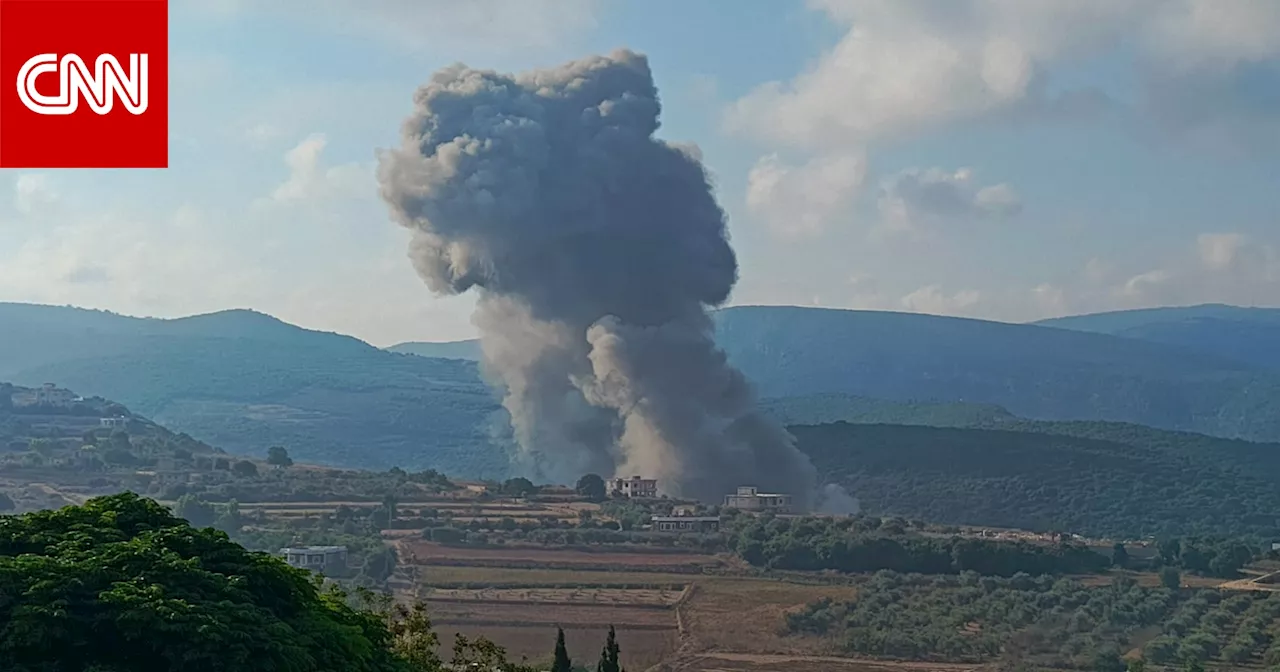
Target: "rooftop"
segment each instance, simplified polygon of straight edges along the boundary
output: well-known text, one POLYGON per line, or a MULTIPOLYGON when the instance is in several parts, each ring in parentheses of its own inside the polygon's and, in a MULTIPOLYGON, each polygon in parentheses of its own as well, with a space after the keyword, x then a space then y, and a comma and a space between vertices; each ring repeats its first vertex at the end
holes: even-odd
POLYGON ((347 550, 345 546, 307 546, 303 547, 289 547, 281 549, 280 553, 327 553, 344 552, 347 550))

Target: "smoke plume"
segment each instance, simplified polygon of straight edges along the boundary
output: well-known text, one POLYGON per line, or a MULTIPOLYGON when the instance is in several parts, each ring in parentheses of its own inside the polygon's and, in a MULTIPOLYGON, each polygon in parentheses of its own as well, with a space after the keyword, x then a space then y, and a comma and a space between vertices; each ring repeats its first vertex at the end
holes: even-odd
POLYGON ((725 302, 737 278, 737 261, 726 237, 726 223, 696 150, 655 139, 661 107, 646 57, 626 50, 514 76, 457 65, 440 71, 416 92, 414 111, 403 127, 401 147, 380 154, 379 183, 395 220, 412 231, 411 260, 432 291, 446 295, 478 290, 476 324, 482 332, 485 375, 501 389, 519 447, 518 462, 536 475, 571 483, 582 474, 656 477, 665 493, 714 501, 743 483, 793 494, 804 506, 815 496, 815 470, 787 432, 755 412, 752 388, 715 345, 708 310, 725 302))

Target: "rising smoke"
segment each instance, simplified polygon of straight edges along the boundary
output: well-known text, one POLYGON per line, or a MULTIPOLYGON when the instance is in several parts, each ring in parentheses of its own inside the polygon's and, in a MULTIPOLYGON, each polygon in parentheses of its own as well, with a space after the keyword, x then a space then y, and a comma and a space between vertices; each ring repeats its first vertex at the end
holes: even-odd
POLYGON ((737 261, 726 237, 725 218, 695 151, 656 139, 660 105, 646 57, 626 50, 515 76, 457 66, 438 71, 416 94, 414 112, 404 125, 401 147, 380 154, 380 190, 396 221, 412 231, 411 260, 432 291, 450 295, 476 288, 486 376, 501 389, 519 448, 518 463, 536 475, 570 483, 584 473, 655 476, 668 494, 715 501, 741 483, 791 493, 805 506, 815 497, 815 470, 784 429, 755 412, 752 388, 715 345, 708 310, 725 302, 737 278, 737 261))

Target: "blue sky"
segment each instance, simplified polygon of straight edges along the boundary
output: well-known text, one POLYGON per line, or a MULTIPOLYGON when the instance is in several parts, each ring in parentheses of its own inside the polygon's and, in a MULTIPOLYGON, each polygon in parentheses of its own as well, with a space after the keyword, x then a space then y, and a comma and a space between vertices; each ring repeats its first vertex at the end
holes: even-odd
POLYGON ((414 274, 406 257, 407 234, 390 222, 373 180, 376 148, 393 146, 415 90, 436 69, 460 61, 476 67, 518 72, 626 47, 648 55, 664 104, 662 138, 697 144, 714 178, 742 269, 732 302, 917 311, 1019 321, 1080 312, 1209 301, 1280 306, 1280 4, 1268 0, 949 0, 704 0, 477 0, 471 3, 425 0, 172 0, 171 168, 164 171, 5 171, 0 185, 0 300, 79 305, 138 315, 177 316, 228 308, 254 308, 307 327, 350 333, 376 344, 471 337, 471 297, 435 298, 414 274))

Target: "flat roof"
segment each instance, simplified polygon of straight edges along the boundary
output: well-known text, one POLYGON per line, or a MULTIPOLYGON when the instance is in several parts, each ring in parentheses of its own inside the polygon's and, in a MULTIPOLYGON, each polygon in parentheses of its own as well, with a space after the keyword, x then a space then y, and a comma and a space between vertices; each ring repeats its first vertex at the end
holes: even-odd
POLYGON ((319 553, 344 552, 348 549, 344 546, 308 546, 304 547, 289 547, 281 549, 280 553, 319 553))
POLYGON ((653 521, 663 522, 684 521, 708 522, 712 521, 719 522, 721 519, 717 516, 665 516, 655 515, 651 517, 653 521))

